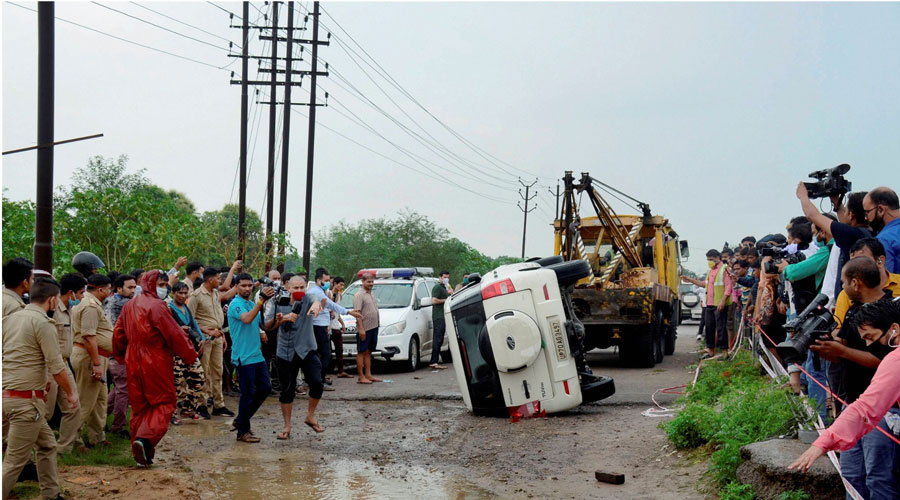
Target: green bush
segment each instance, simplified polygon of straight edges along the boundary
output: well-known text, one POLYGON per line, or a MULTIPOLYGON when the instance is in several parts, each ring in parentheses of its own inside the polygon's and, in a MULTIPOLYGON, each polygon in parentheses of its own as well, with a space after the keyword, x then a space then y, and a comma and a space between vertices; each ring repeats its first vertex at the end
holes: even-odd
POLYGON ((670 441, 678 448, 694 448, 707 443, 715 430, 716 412, 712 407, 701 403, 688 406, 673 419, 665 424, 664 428, 670 441))
POLYGON ((751 486, 734 481, 729 483, 722 489, 720 499, 723 500, 755 500, 755 494, 751 486))

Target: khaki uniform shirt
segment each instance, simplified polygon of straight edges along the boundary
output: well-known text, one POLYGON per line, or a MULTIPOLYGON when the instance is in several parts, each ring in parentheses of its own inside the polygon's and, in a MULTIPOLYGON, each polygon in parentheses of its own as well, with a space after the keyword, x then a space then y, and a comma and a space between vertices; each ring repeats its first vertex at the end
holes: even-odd
POLYGON ((71 312, 64 300, 60 299, 59 304, 54 315, 54 320, 57 324, 57 330, 60 354, 66 361, 71 355, 73 347, 73 336, 71 322, 71 312))
POLYGON ((186 284, 188 288, 189 292, 189 294, 193 293, 194 291, 193 281, 186 277, 182 282, 186 284))
POLYGON ((3 286, 2 295, 2 318, 5 318, 11 314, 27 307, 21 297, 15 292, 3 286))
POLYGON ((56 374, 66 369, 58 348, 56 323, 37 305, 27 305, 21 312, 3 320, 2 365, 3 389, 16 390, 45 390, 48 372, 56 374))
POLYGON ((95 336, 98 348, 107 351, 112 351, 112 345, 113 327, 105 313, 102 303, 92 293, 85 293, 82 301, 71 310, 71 321, 74 342, 84 344, 86 336, 95 336))
POLYGON ((214 289, 210 292, 205 286, 201 286, 192 293, 187 304, 197 323, 200 327, 208 329, 221 329, 224 321, 224 314, 219 297, 218 289, 214 289))
MULTIPOLYGON (((379 327, 379 314, 375 297, 371 292, 367 292, 365 289, 361 289, 353 296, 353 308, 359 311, 362 316, 362 327, 367 331, 379 327)), ((365 331, 360 328, 359 331, 365 331)))

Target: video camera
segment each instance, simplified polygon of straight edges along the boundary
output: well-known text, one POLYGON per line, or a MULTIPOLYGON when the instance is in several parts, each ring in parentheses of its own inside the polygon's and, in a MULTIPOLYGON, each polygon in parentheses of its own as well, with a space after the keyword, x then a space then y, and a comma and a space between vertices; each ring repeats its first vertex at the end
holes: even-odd
POLYGON ((772 257, 771 261, 766 262, 764 269, 767 274, 779 274, 778 266, 779 262, 785 261, 789 264, 794 264, 805 260, 806 255, 800 252, 796 252, 792 254, 787 252, 783 247, 770 246, 764 247, 760 250, 761 257, 772 257))
MULTIPOLYGON (((816 340, 830 340, 830 334, 836 326, 832 313, 825 307, 830 300, 826 294, 819 294, 797 317, 785 324, 784 329, 792 336, 776 346, 776 351, 783 361, 787 363, 801 363, 806 360, 809 347, 816 340)), ((819 357, 815 356, 813 361, 817 366, 819 357)))
POLYGON ((843 177, 851 168, 849 164, 842 164, 835 167, 812 172, 808 176, 818 180, 815 182, 804 182, 810 199, 826 197, 837 195, 843 195, 849 193, 851 189, 851 182, 847 180, 843 177))
POLYGON ((276 298, 277 304, 282 306, 290 304, 290 293, 281 283, 277 283, 265 276, 259 278, 259 282, 265 287, 270 287, 274 289, 274 295, 268 299, 276 298))

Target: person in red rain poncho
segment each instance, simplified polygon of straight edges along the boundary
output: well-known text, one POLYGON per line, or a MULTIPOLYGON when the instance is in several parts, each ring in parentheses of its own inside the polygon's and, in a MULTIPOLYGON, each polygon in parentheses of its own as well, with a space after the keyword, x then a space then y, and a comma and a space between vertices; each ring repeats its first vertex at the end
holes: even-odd
POLYGON ((161 299, 165 294, 168 278, 165 272, 155 270, 145 273, 140 284, 143 291, 125 305, 114 328, 113 353, 118 361, 124 360, 127 366, 128 394, 132 409, 130 425, 133 457, 141 465, 151 465, 155 447, 165 434, 176 407, 176 395, 174 383, 174 364, 173 355, 177 355, 188 364, 192 364, 198 356, 185 333, 174 320, 165 302, 161 299))

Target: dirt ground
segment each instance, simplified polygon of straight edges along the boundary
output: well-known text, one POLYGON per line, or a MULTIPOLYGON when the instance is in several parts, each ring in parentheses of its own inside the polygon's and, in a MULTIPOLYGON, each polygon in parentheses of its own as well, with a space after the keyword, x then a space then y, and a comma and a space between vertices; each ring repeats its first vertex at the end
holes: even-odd
MULTIPOLYGON (((492 498, 703 499, 697 485, 706 465, 692 463, 668 445, 664 433, 656 427, 662 419, 641 415, 653 405, 650 398, 656 389, 688 383, 693 373, 686 367, 696 361, 693 325, 683 325, 677 353, 652 370, 619 368, 612 350, 592 352, 589 359, 595 372, 614 377, 617 387, 616 396, 602 402, 583 406, 567 414, 512 423, 507 419, 476 417, 469 414, 459 396, 452 369, 440 372, 423 369, 411 374, 385 372, 387 383, 360 387, 353 378, 335 380, 336 391, 326 393, 317 414, 327 432, 317 435, 302 424, 307 400, 300 396, 294 403, 293 433, 289 441, 274 439, 283 424, 277 398, 270 398, 251 422, 255 433, 263 440, 258 444, 237 443, 228 418, 217 417, 172 428, 159 447, 155 466, 151 469, 69 468, 62 473, 65 488, 73 498, 208 499, 228 498, 243 499, 318 498, 338 499, 383 498, 483 499, 492 498), (599 471, 625 474, 623 486, 597 482, 593 473, 599 471), (70 481, 82 477, 100 477, 110 484, 76 485, 70 481)), ((676 396, 658 393, 657 400, 664 406, 676 396)), ((236 402, 230 399, 228 405, 236 410, 236 402)))

